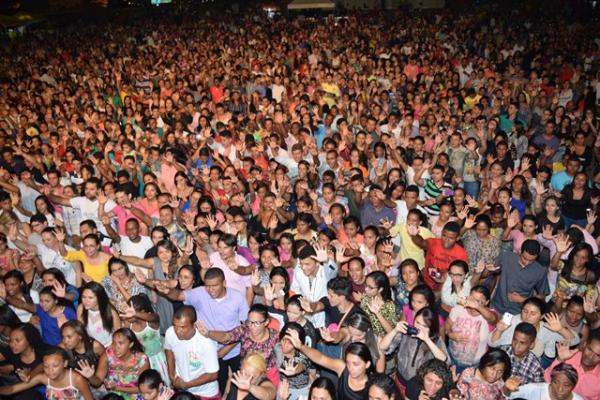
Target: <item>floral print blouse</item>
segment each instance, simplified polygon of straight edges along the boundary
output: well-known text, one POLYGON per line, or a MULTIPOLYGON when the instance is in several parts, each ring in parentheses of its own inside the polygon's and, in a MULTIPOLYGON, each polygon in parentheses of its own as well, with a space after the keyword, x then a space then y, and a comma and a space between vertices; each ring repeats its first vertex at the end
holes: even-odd
POLYGON ((457 386, 461 393, 465 396, 465 400, 479 400, 483 399, 488 400, 499 400, 505 398, 502 392, 503 385, 503 381, 501 380, 493 384, 491 384, 485 381, 478 379, 476 375, 476 368, 470 367, 463 371, 458 381, 457 386))
POLYGON ((247 326, 245 324, 237 327, 230 331, 230 339, 229 343, 240 342, 241 344, 241 351, 240 353, 242 360, 246 354, 253 352, 258 352, 262 353, 267 363, 267 368, 277 368, 277 361, 274 349, 279 340, 278 333, 273 330, 268 329, 269 336, 267 340, 257 343, 252 340, 247 326))

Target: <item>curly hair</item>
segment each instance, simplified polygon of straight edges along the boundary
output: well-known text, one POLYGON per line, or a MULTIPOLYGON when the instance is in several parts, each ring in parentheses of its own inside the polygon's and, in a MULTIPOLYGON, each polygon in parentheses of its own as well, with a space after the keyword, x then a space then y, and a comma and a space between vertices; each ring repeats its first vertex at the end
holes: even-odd
POLYGON ((430 397, 430 400, 439 400, 449 397, 449 391, 454 388, 454 382, 451 370, 449 368, 446 363, 437 359, 432 359, 425 362, 417 371, 417 377, 420 389, 422 389, 424 385, 424 378, 428 373, 432 373, 438 376, 443 382, 443 386, 434 396, 430 397))

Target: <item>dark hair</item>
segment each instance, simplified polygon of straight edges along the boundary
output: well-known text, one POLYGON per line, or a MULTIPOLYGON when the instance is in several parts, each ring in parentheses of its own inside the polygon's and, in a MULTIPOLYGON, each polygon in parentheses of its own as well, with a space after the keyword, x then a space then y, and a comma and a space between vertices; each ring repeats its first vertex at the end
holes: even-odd
POLYGON ((15 269, 7 272, 2 278, 2 280, 5 284, 7 280, 11 278, 17 280, 19 284, 19 288, 26 302, 32 304, 34 303, 30 295, 29 287, 25 282, 24 276, 19 270, 15 269))
POLYGON ((362 313, 354 313, 347 318, 347 323, 345 324, 347 327, 351 327, 365 333, 365 343, 370 350, 372 356, 376 363, 379 355, 376 335, 374 333, 371 321, 367 315, 362 313))
POLYGON ((4 326, 12 328, 12 327, 16 326, 21 323, 20 319, 18 317, 10 307, 8 304, 3 304, 0 308, 0 326, 4 326))
POLYGON ((397 400, 401 400, 402 397, 395 383, 392 378, 384 374, 377 373, 370 376, 368 383, 368 387, 376 386, 383 391, 385 395, 392 399, 397 400))
POLYGON ((180 391, 176 393, 169 399, 172 400, 196 400, 197 398, 196 396, 191 393, 187 391, 180 391))
POLYGON ((42 280, 45 275, 52 275, 56 281, 57 281, 62 285, 66 287, 69 285, 63 273, 63 272, 58 269, 53 267, 45 270, 41 273, 41 276, 42 280))
MULTIPOLYGON (((177 276, 179 277, 180 274, 182 270, 186 270, 192 274, 193 278, 192 288, 195 288, 201 285, 201 280, 197 270, 194 266, 190 265, 184 265, 179 268, 177 276)), ((179 284, 178 282, 178 286, 179 288, 179 284)))
MULTIPOLYGON (((104 329, 109 332, 112 332, 114 324, 112 312, 113 308, 110 302, 104 287, 97 282, 91 281, 82 286, 80 293, 83 295, 84 290, 90 290, 97 298, 98 307, 104 329)), ((83 323, 87 328, 88 320, 88 310, 82 306, 82 315, 83 323)))
POLYGON ((389 279, 385 273, 381 271, 373 271, 366 276, 366 278, 371 278, 375 283, 378 289, 381 289, 381 295, 384 301, 392 301, 391 289, 389 279))
MULTIPOLYGON (((93 348, 94 342, 90 337, 82 323, 78 320, 72 320, 66 322, 62 325, 60 329, 61 337, 64 336, 64 330, 70 328, 74 330, 76 334, 80 336, 81 340, 84 345, 84 350, 83 357, 91 363, 89 364, 96 364, 98 360, 93 348)), ((68 352, 71 360, 70 364, 72 368, 78 368, 77 363, 78 356, 69 350, 68 352)))
POLYGON ((54 355, 59 355, 65 361, 69 361, 69 356, 67 352, 63 349, 59 347, 55 346, 50 347, 45 350, 43 357, 54 355))
POLYGON ((159 372, 153 369, 148 369, 141 373, 139 377, 137 382, 138 386, 145 385, 152 389, 158 389, 161 384, 165 384, 159 372))
POLYGON ((139 340, 133 331, 129 328, 124 327, 119 329, 113 333, 113 338, 117 335, 121 335, 127 338, 133 345, 131 348, 132 353, 144 353, 144 347, 139 340))
POLYGON ((224 273, 221 269, 214 267, 210 267, 206 272, 204 278, 205 281, 211 279, 218 279, 225 280, 225 277, 224 273))
POLYGON ((563 362, 558 364, 552 369, 550 375, 552 380, 558 373, 563 373, 572 385, 576 387, 578 380, 578 372, 574 367, 569 364, 563 362))
POLYGON ((412 300, 415 294, 419 294, 425 297, 428 303, 428 307, 434 307, 435 303, 435 296, 433 292, 427 285, 423 284, 419 284, 412 289, 409 293, 409 306, 412 311, 412 300))
POLYGON ((489 216, 485 214, 480 214, 482 215, 478 215, 475 220, 475 225, 477 225, 480 223, 482 223, 486 225, 489 232, 492 226, 492 222, 489 216))
POLYGON ((284 285, 283 290, 285 294, 286 299, 287 298, 289 293, 290 287, 290 282, 289 275, 286 269, 282 267, 279 266, 274 268, 273 269, 269 275, 269 279, 273 279, 273 277, 278 276, 282 277, 284 280, 284 285))
POLYGON ((530 304, 533 305, 540 310, 540 313, 544 314, 545 309, 545 305, 544 301, 536 297, 530 297, 523 302, 521 309, 523 309, 525 306, 530 304))
POLYGON ((124 398, 120 395, 111 392, 104 395, 101 399, 102 400, 124 400, 124 398))
POLYGON ((431 305, 418 311, 414 316, 415 321, 418 316, 421 316, 426 324, 429 328, 429 336, 432 338, 438 337, 440 329, 439 318, 438 314, 433 307, 435 305, 431 305))
POLYGON ((454 382, 452 373, 447 364, 440 360, 433 358, 423 363, 417 370, 417 378, 419 386, 419 389, 422 389, 424 384, 424 379, 427 374, 432 373, 438 376, 443 382, 442 386, 436 394, 430 398, 435 400, 449 397, 449 391, 454 388, 454 382))
POLYGON ((279 339, 281 340, 287 335, 288 331, 292 330, 297 332, 301 343, 305 343, 306 339, 306 333, 303 327, 299 324, 295 322, 287 322, 282 328, 279 335, 279 339))
POLYGON ((21 331, 25 337, 30 347, 32 347, 37 355, 41 354, 42 347, 43 341, 39 331, 36 327, 29 323, 21 323, 14 327, 12 332, 21 331))
POLYGON ((365 344, 357 342, 353 342, 347 346, 346 350, 344 354, 344 362, 348 355, 354 355, 360 358, 364 363, 370 363, 370 365, 367 369, 367 376, 374 371, 374 365, 371 352, 368 346, 365 344))
POLYGON ((485 297, 488 302, 490 299, 490 291, 485 286, 481 285, 477 285, 472 288, 470 292, 472 293, 474 292, 479 293, 485 297))
MULTIPOLYGON (((561 272, 561 276, 569 280, 571 279, 571 275, 575 257, 577 252, 583 251, 587 251, 587 262, 585 263, 585 267, 586 271, 592 271, 592 263, 594 259, 593 251, 591 246, 584 242, 579 242, 574 245, 569 254, 568 259, 564 267, 561 272)), ((590 279, 586 276, 586 283, 592 283, 587 281, 589 280, 595 282, 596 280, 595 273, 592 279, 590 279)))
POLYGON ((154 308, 153 310, 152 304, 148 296, 144 293, 140 293, 131 297, 128 302, 136 311, 142 311, 148 313, 154 313, 154 308))
POLYGON ((225 245, 229 247, 233 247, 235 250, 237 247, 237 237, 231 234, 224 233, 219 237, 218 242, 222 242, 226 244, 225 245))
POLYGON ((325 377, 321 376, 316 379, 313 382, 310 388, 309 394, 308 398, 310 399, 312 394, 313 389, 321 389, 327 391, 330 396, 332 400, 336 400, 336 390, 335 386, 331 380, 325 377))
POLYGON ((525 252, 533 256, 538 256, 540 252, 540 245, 538 241, 533 239, 528 239, 523 242, 523 243, 521 247, 521 253, 525 252))
POLYGON ((354 256, 348 260, 348 265, 351 265, 349 264, 354 262, 358 263, 360 265, 361 269, 364 269, 366 265, 364 260, 362 257, 354 256))
POLYGON ((259 303, 254 303, 250 308, 248 312, 248 316, 251 313, 255 313, 259 314, 263 317, 264 321, 269 319, 269 315, 267 306, 264 305, 259 303))
POLYGON ((173 320, 180 320, 184 318, 185 318, 189 319, 192 324, 196 322, 197 318, 197 316, 195 308, 191 306, 187 305, 184 305, 176 309, 173 315, 173 320))
POLYGON ((128 277, 131 274, 128 265, 124 261, 120 259, 115 257, 111 257, 109 261, 108 266, 109 275, 113 273, 112 268, 116 265, 114 264, 119 264, 124 267, 125 273, 128 277))
POLYGON ((503 380, 507 380, 511 374, 511 363, 510 358, 504 350, 498 349, 492 349, 484 354, 480 360, 478 368, 481 373, 485 368, 493 366, 500 363, 504 364, 505 368, 502 377, 503 380))
MULTIPOLYGON (((463 271, 466 277, 469 272, 469 267, 468 265, 465 261, 458 259, 451 262, 448 267, 448 273, 452 267, 460 267, 463 271)), ((456 293, 456 288, 454 284, 455 283, 451 283, 451 293, 456 293)))
POLYGON ((327 289, 330 290, 337 295, 345 297, 348 301, 352 299, 352 284, 349 278, 343 277, 336 277, 327 282, 327 289))
POLYGON ((535 340, 537 336, 537 332, 536 328, 532 325, 526 322, 520 322, 515 328, 514 333, 519 332, 524 334, 530 338, 532 342, 535 342, 535 340))
POLYGON ((453 221, 449 221, 444 225, 443 230, 447 230, 446 231, 458 234, 460 233, 460 226, 457 222, 453 221))

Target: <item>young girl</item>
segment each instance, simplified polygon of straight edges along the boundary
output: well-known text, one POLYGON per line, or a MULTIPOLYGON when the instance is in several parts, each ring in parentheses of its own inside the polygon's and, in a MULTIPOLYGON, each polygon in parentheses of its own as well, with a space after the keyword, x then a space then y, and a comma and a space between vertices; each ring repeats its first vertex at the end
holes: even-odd
POLYGON ((255 295, 255 301, 258 302, 265 303, 264 299, 265 289, 270 283, 270 275, 274 268, 281 265, 279 261, 277 248, 275 245, 267 244, 260 247, 259 254, 260 252, 259 261, 259 268, 253 273, 252 280, 252 284, 255 295))
POLYGON ((293 262, 295 258, 294 247, 294 240, 293 235, 287 233, 283 233, 279 240, 278 253, 279 251, 280 260, 282 264, 285 268, 294 268, 293 262))
POLYGON ((39 385, 46 385, 46 399, 51 400, 59 400, 66 399, 73 400, 77 399, 88 400, 94 400, 87 380, 77 373, 68 367, 68 356, 63 349, 56 347, 47 351, 43 357, 43 370, 44 372, 31 377, 27 382, 18 383, 14 385, 0 387, 0 395, 9 396, 35 387, 39 385))
POLYGON ((298 323, 304 330, 306 339, 305 340, 305 345, 312 347, 316 347, 318 337, 316 329, 312 323, 306 319, 305 311, 302 307, 300 301, 301 295, 294 295, 287 300, 285 315, 288 323, 298 323))
POLYGON ((153 369, 148 369, 141 374, 138 380, 138 388, 140 393, 135 400, 169 400, 175 393, 168 385, 164 383, 159 372, 153 369))
POLYGON ((29 322, 35 311, 35 304, 39 303, 39 296, 37 291, 29 289, 26 284, 22 273, 18 270, 12 270, 5 274, 3 278, 4 285, 0 287, 0 297, 4 298, 11 308, 22 322, 29 322))
POLYGON ((44 343, 52 346, 56 346, 61 342, 60 327, 66 322, 77 318, 74 309, 63 299, 57 297, 54 293, 54 289, 50 287, 45 287, 40 293, 40 303, 35 305, 35 311, 40 323, 40 329, 44 343))
MULTIPOLYGON (((435 297, 431 289, 427 285, 421 284, 412 289, 409 295, 409 304, 402 307, 402 315, 401 320, 406 321, 408 325, 413 325, 416 313, 422 309, 428 307, 435 311, 435 297)), ((444 320, 442 316, 438 316, 440 333, 440 336, 443 337, 444 320)))
POLYGON ((55 295, 61 299, 69 302, 72 307, 76 309, 79 303, 79 292, 76 287, 68 283, 63 273, 58 268, 50 268, 43 271, 41 275, 42 283, 44 287, 51 287, 55 295))
POLYGON ((361 307, 368 316, 373 327, 374 332, 379 336, 383 336, 387 333, 393 330, 398 320, 396 311, 396 307, 392 299, 391 290, 388 277, 381 271, 374 271, 366 276, 365 295, 361 302, 361 307))
POLYGON ((372 271, 376 269, 377 265, 376 247, 378 240, 380 236, 378 228, 374 226, 367 226, 364 230, 363 236, 364 242, 359 246, 360 255, 363 259, 365 263, 365 270, 367 273, 372 271))
POLYGON ((417 262, 411 258, 403 260, 399 268, 400 276, 395 286, 394 285, 396 309, 399 314, 405 305, 409 305, 409 294, 416 286, 423 283, 421 279, 420 271, 417 262))
POLYGON ((89 282, 81 288, 81 303, 78 307, 77 312, 77 318, 82 322, 90 336, 98 341, 105 347, 111 344, 113 330, 121 328, 121 322, 115 309, 113 308, 103 287, 99 284, 95 282, 89 282))
POLYGON ((309 377, 309 367, 310 363, 306 356, 295 349, 290 340, 286 338, 287 333, 293 330, 297 332, 301 342, 305 343, 305 333, 303 328, 299 324, 291 322, 285 325, 280 332, 280 341, 275 348, 275 352, 280 372, 280 381, 286 379, 289 389, 289 396, 288 400, 296 400, 301 397, 305 397, 309 394, 310 381, 314 380, 314 376, 309 377))
POLYGON ((133 332, 128 328, 121 328, 114 333, 112 339, 112 343, 101 357, 97 368, 95 368, 84 361, 80 362, 78 372, 89 380, 93 386, 98 387, 103 384, 110 391, 117 393, 126 400, 134 400, 139 391, 137 381, 140 374, 149 368, 148 358, 144 353, 144 349, 133 332))
POLYGON ((150 299, 144 294, 139 294, 131 297, 128 303, 129 305, 121 315, 125 325, 131 329, 142 344, 149 359, 150 367, 160 373, 164 382, 168 385, 170 384, 167 366, 166 357, 163 351, 159 329, 159 316, 153 310, 150 299))
POLYGON ((84 361, 95 368, 99 359, 105 351, 104 347, 96 340, 90 338, 83 325, 80 321, 75 320, 64 323, 61 327, 61 336, 62 340, 59 346, 66 351, 69 356, 70 364, 70 368, 78 368, 79 362, 84 361))

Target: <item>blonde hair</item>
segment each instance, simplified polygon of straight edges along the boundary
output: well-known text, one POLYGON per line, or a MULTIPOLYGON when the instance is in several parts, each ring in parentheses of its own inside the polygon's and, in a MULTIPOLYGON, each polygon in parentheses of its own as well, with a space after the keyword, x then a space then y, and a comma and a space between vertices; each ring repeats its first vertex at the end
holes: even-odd
POLYGON ((262 374, 266 374, 267 367, 265 359, 262 353, 256 352, 252 352, 247 354, 241 364, 246 364, 254 368, 262 374))

